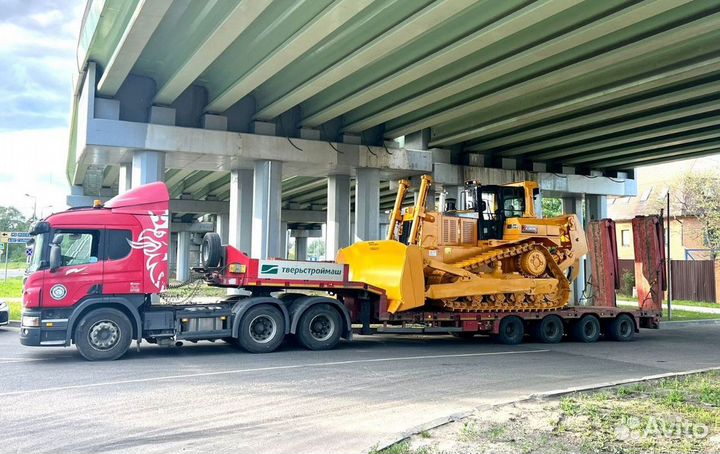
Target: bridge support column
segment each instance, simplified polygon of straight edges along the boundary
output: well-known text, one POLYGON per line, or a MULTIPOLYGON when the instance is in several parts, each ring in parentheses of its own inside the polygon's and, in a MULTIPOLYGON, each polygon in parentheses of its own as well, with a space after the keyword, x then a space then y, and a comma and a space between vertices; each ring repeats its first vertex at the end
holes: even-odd
POLYGON ((350 175, 330 175, 328 180, 327 218, 326 227, 326 260, 334 260, 338 250, 350 244, 350 175))
POLYGON ((288 244, 288 226, 287 222, 281 222, 280 227, 280 253, 279 257, 284 259, 288 256, 287 252, 288 244))
POLYGON ((178 237, 177 246, 176 273, 176 279, 181 282, 185 282, 189 280, 189 269, 190 247, 190 241, 191 239, 190 232, 186 231, 177 232, 178 237))
POLYGON ((295 237, 295 260, 307 260, 307 242, 308 238, 304 236, 299 237, 295 237))
POLYGON ((280 225, 281 213, 281 192, 282 162, 267 160, 255 161, 254 172, 252 221, 251 250, 253 258, 281 257, 281 229, 280 225))
MULTIPOLYGON (((227 243, 247 254, 251 254, 251 245, 253 218, 253 170, 247 169, 231 170, 230 187, 230 203, 229 207, 227 243)), ((224 234, 220 233, 222 238, 224 234)), ((220 222, 219 226, 223 226, 220 222)))
MULTIPOLYGON (((590 221, 603 219, 608 217, 607 196, 601 195, 586 195, 586 209, 587 219, 585 223, 586 228, 590 221)), ((586 262, 590 259, 587 256, 584 260, 586 263, 586 276, 585 278, 587 282, 593 282, 592 269, 593 269, 592 264, 586 262)), ((592 289, 586 289, 586 296, 591 296, 592 289)), ((593 304, 595 300, 591 299, 587 304, 593 304)))
POLYGON ((215 228, 220 237, 223 244, 229 244, 229 214, 221 213, 216 215, 216 219, 215 220, 216 224, 215 228))
POLYGON ((588 221, 595 220, 599 220, 608 217, 607 196, 601 195, 588 195, 586 197, 587 205, 586 210, 588 217, 588 221))
POLYGON ((133 188, 150 183, 164 180, 165 162, 165 155, 161 152, 145 150, 138 150, 133 152, 132 163, 132 175, 131 180, 133 188))
MULTIPOLYGON (((586 267, 586 258, 584 255, 579 262, 579 268, 578 277, 572 285, 572 302, 576 305, 584 305, 588 303, 584 300, 581 300, 586 287, 586 275, 585 271, 586 267)), ((583 197, 565 197, 563 200, 563 214, 575 214, 578 218, 580 224, 580 228, 584 228, 585 225, 583 211, 583 197)))
POLYGON ((373 168, 358 168, 357 173, 355 197, 355 241, 360 241, 377 240, 379 233, 379 180, 380 176, 379 169, 373 168))
POLYGON ((132 188, 132 163, 121 163, 119 167, 119 174, 118 193, 121 194, 126 192, 132 188))

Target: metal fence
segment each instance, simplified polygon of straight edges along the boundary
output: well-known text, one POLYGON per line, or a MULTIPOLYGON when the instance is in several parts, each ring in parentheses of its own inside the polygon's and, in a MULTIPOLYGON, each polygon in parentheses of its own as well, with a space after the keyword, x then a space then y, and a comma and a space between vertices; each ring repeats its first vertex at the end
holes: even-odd
MULTIPOLYGON (((716 302, 715 283, 715 277, 714 262, 710 260, 692 260, 688 261, 680 260, 673 260, 671 263, 671 278, 672 298, 675 300, 684 300, 716 302)), ((625 272, 634 273, 634 260, 619 260, 619 266, 621 281, 621 286, 625 272)))

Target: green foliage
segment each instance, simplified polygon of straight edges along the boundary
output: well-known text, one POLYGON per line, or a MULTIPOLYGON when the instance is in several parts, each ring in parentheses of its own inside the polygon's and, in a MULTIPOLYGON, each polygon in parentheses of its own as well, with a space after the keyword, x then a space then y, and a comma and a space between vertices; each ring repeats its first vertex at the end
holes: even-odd
POLYGON ((681 213, 671 212, 671 215, 680 215, 693 216, 700 220, 703 227, 703 233, 707 247, 711 250, 714 257, 720 250, 720 172, 714 168, 709 170, 695 171, 686 173, 676 185, 670 190, 672 205, 679 205, 681 213))
POLYGON ((22 298, 22 278, 10 278, 5 281, 0 276, 0 298, 22 298))
POLYGON ((562 199, 558 198, 546 198, 542 197, 542 211, 543 217, 548 218, 560 216, 563 212, 562 199))
MULTIPOLYGON (((0 231, 12 231, 27 232, 30 228, 31 220, 24 217, 20 211, 13 207, 6 207, 0 206, 0 231)), ((5 250, 0 257, 3 264, 5 260, 5 254, 9 247, 10 253, 9 260, 18 262, 25 261, 26 258, 24 245, 20 244, 16 244, 8 245, 4 245, 5 250)))
POLYGON ((635 276, 633 272, 627 270, 623 272, 621 286, 621 293, 625 295, 633 295, 632 291, 635 284, 635 276))
POLYGON ((309 243, 307 250, 307 254, 308 258, 316 258, 320 260, 324 259, 325 255, 325 241, 316 239, 309 243))

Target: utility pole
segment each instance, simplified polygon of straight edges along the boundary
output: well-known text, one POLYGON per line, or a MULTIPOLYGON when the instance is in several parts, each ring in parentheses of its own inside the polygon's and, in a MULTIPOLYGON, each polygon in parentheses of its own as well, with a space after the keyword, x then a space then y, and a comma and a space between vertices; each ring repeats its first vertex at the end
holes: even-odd
POLYGON ((666 273, 667 279, 666 285, 667 291, 667 301, 668 319, 671 319, 672 315, 671 306, 672 302, 671 291, 671 275, 672 277, 671 265, 672 261, 671 256, 671 235, 670 196, 670 190, 668 190, 666 196, 667 200, 666 213, 667 218, 666 223, 667 227, 667 231, 666 235, 667 239, 666 273))

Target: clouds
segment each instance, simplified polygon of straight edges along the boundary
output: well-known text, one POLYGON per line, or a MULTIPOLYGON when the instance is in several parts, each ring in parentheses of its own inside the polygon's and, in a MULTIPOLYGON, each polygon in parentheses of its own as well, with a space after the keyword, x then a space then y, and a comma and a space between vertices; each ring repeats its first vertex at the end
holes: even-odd
POLYGON ((0 132, 68 126, 72 75, 76 72, 75 51, 81 17, 85 3, 80 0, 63 2, 43 1, 11 0, 3 2, 3 14, 0 20, 0 72, 0 103, 3 107, 0 111, 0 132))
POLYGON ((69 121, 73 74, 77 71, 75 52, 81 19, 85 4, 84 0, 65 0, 61 2, 48 0, 3 0, 3 13, 0 19, 0 120, 0 205, 15 206, 28 215, 32 212, 33 200, 26 193, 37 197, 38 211, 44 214, 64 209, 66 196, 69 191, 65 168, 68 147, 69 121))

